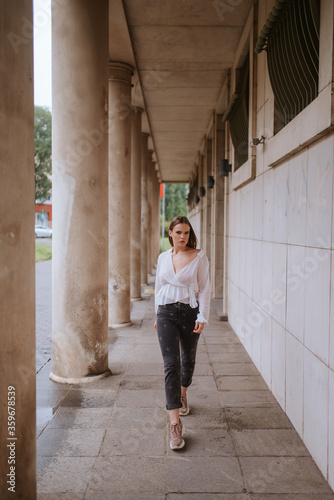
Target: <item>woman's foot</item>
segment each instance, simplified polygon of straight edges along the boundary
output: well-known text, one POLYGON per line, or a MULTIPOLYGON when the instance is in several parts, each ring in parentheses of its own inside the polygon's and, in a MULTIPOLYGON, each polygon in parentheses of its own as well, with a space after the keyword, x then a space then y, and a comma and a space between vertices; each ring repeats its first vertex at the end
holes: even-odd
POLYGON ((184 448, 185 442, 182 436, 182 432, 183 428, 181 420, 180 419, 178 423, 171 423, 170 426, 170 448, 173 450, 184 448))
POLYGON ((181 416, 185 416, 189 414, 190 409, 188 405, 187 399, 187 395, 185 393, 182 397, 181 395, 181 400, 182 406, 179 410, 179 415, 181 416))

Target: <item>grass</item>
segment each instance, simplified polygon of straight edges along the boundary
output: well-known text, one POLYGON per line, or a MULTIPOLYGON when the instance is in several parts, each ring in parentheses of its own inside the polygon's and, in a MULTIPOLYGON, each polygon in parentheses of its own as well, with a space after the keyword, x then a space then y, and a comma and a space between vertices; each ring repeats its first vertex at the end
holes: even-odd
POLYGON ((35 243, 35 262, 38 262, 42 260, 48 260, 52 258, 52 247, 48 245, 41 243, 35 243))

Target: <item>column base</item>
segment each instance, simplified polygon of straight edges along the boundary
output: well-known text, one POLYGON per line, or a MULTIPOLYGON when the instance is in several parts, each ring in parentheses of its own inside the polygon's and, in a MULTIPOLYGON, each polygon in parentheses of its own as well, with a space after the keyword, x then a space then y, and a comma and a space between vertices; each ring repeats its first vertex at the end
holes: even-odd
POLYGON ((110 328, 116 329, 130 326, 133 324, 130 320, 129 322, 118 324, 110 324, 109 327, 110 328))
POLYGON ((66 384, 85 384, 97 381, 108 376, 112 374, 111 370, 108 368, 104 373, 96 375, 92 375, 84 377, 78 378, 71 378, 61 377, 56 375, 51 372, 49 375, 49 378, 54 381, 59 383, 66 384))
POLYGON ((142 297, 134 297, 136 298, 131 298, 130 301, 132 302, 139 301, 143 300, 142 297))

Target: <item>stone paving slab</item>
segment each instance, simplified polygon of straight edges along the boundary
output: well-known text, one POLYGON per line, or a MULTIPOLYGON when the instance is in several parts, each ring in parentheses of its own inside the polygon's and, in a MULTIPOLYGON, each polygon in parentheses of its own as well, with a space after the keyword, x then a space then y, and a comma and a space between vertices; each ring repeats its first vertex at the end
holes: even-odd
POLYGON ((187 493, 191 492, 196 493, 200 492, 207 493, 217 492, 236 493, 240 493, 244 491, 244 481, 237 457, 192 457, 186 458, 181 455, 170 457, 168 464, 168 492, 183 492, 187 493))
POLYGON ((101 429, 105 430, 107 428, 113 409, 112 407, 104 408, 86 408, 60 407, 48 425, 48 429, 56 428, 63 429, 92 429, 92 422, 94 422, 94 429, 101 429))
POLYGON ((249 492, 264 493, 280 493, 284 494, 293 493, 330 493, 331 490, 312 458, 306 457, 275 457, 239 457, 244 479, 249 492))
POLYGON ((258 429, 277 428, 281 429, 288 428, 292 428, 292 424, 286 415, 278 405, 274 407, 265 408, 259 407, 237 408, 226 408, 225 411, 226 419, 230 428, 243 429, 258 429))
POLYGON ((149 457, 141 457, 140 460, 136 457, 127 457, 122 456, 110 457, 101 456, 96 459, 89 483, 89 492, 107 492, 113 498, 114 493, 131 493, 135 494, 140 493, 165 493, 167 488, 167 471, 165 458, 149 457))
POLYGON ((37 457, 37 473, 38 483, 37 488, 39 493, 65 493, 69 492, 78 493, 84 493, 87 489, 90 475, 96 461, 96 457, 37 457))
POLYGON ((99 429, 93 428, 87 429, 76 429, 50 428, 46 428, 38 440, 37 445, 37 456, 54 457, 60 456, 75 457, 96 457, 99 453, 102 441, 103 441, 105 433, 105 429, 99 429))
POLYGON ((223 391, 251 391, 268 390, 268 387, 261 376, 258 375, 254 376, 241 376, 237 375, 231 376, 226 375, 224 376, 217 376, 216 379, 218 390, 223 391))
POLYGON ((236 493, 228 494, 219 494, 221 493, 214 494, 202 493, 204 494, 193 493, 191 494, 167 494, 167 500, 249 500, 248 494, 234 494, 236 493))
POLYGON ((185 428, 186 447, 178 451, 170 451, 168 415, 165 409, 164 370, 154 327, 153 295, 130 305, 135 318, 131 327, 109 331, 109 361, 113 375, 90 384, 70 385, 56 384, 48 378, 52 365, 48 361, 37 374, 38 435, 38 500, 310 500, 334 500, 334 495, 287 417, 267 387, 256 368, 228 323, 218 321, 214 314, 199 341, 198 360, 192 385, 189 389, 190 414, 182 418, 185 428))
POLYGON ((233 429, 231 433, 236 450, 238 456, 262 456, 262 457, 275 455, 280 456, 311 456, 302 441, 294 429, 245 429, 241 430, 233 429))

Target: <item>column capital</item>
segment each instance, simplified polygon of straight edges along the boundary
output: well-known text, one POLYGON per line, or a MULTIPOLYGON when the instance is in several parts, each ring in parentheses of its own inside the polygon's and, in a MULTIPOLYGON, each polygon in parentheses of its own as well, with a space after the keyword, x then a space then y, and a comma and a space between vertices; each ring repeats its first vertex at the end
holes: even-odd
POLYGON ((133 75, 133 68, 130 64, 117 61, 111 61, 110 59, 109 64, 109 81, 113 81, 120 82, 131 85, 131 78, 133 75))

